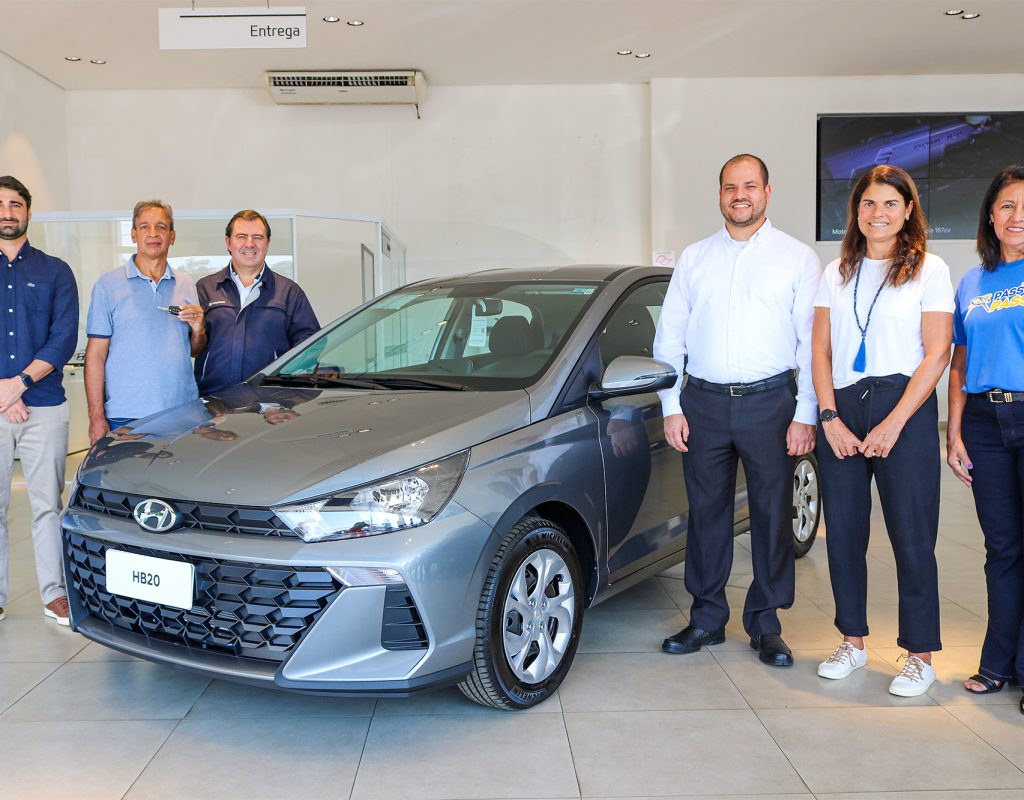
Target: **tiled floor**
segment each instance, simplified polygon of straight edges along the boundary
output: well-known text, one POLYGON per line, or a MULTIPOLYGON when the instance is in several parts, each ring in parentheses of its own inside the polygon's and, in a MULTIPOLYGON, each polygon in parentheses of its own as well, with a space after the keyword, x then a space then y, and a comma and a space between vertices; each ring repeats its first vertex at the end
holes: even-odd
POLYGON ((301 798, 467 798, 730 797, 950 800, 1024 797, 1024 719, 1017 710, 1017 689, 979 698, 964 694, 959 683, 975 670, 984 629, 983 548, 969 493, 944 475, 939 558, 945 649, 935 657, 939 680, 923 698, 899 699, 886 692, 896 668, 896 581, 891 551, 880 526, 871 547, 869 667, 838 683, 818 679, 814 668, 837 642, 823 540, 798 564, 797 603, 784 617, 785 637, 795 650, 796 667, 776 670, 759 664, 741 631, 738 611, 750 573, 749 537, 738 538, 730 599, 736 610, 725 644, 687 657, 660 654, 660 640, 684 626, 688 601, 678 567, 588 612, 577 661, 557 697, 528 713, 514 714, 483 709, 450 690, 406 700, 326 699, 271 692, 210 680, 121 656, 43 620, 37 596, 24 488, 17 486, 11 512, 13 598, 0 628, 0 799, 301 798))

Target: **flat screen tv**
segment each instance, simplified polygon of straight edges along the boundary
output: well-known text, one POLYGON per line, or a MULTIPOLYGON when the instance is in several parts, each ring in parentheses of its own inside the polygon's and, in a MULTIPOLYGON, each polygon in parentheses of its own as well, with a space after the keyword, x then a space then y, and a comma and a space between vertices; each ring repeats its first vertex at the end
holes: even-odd
POLYGON ((904 168, 915 180, 929 225, 929 236, 934 239, 975 239, 980 201, 990 181, 1006 165, 1024 162, 1024 112, 992 113, 871 115, 821 115, 818 120, 817 154, 818 158, 817 226, 819 241, 840 241, 845 233, 849 195, 857 179, 874 165, 891 164, 904 168))

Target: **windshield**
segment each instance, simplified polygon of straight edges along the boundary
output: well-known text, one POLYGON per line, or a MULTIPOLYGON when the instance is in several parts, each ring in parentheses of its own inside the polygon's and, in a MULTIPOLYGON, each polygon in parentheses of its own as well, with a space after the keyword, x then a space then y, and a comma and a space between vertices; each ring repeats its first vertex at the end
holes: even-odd
POLYGON ((388 295, 317 337, 266 379, 270 382, 299 382, 306 378, 321 385, 350 386, 356 388, 401 388, 497 390, 524 388, 534 382, 554 358, 570 330, 602 284, 596 282, 567 284, 533 281, 521 283, 496 282, 417 289, 413 286, 388 295))

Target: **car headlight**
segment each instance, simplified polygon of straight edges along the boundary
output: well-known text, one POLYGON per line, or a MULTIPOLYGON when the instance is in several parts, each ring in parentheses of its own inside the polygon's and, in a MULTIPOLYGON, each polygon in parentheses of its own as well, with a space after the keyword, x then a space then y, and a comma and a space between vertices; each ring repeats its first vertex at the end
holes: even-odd
POLYGON ((469 452, 465 451, 383 480, 305 503, 274 508, 276 515, 306 542, 313 542, 371 536, 419 526, 428 522, 442 510, 456 489, 468 463, 469 452))

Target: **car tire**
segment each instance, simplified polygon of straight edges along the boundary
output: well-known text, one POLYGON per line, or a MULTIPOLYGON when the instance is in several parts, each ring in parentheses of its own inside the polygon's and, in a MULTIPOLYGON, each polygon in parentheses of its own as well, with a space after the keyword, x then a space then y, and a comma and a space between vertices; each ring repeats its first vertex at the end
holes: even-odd
POLYGON ((818 465, 815 457, 811 453, 797 458, 794 468, 793 481, 794 492, 793 497, 793 529, 795 554, 798 559, 805 556, 813 546, 821 519, 822 509, 818 465))
POLYGON ((554 693, 567 673, 575 656, 582 625, 584 596, 578 556, 565 531, 553 522, 536 518, 528 518, 519 522, 508 534, 494 557, 485 580, 476 618, 476 636, 472 670, 459 686, 464 695, 479 703, 504 710, 522 710, 536 705, 554 693))

